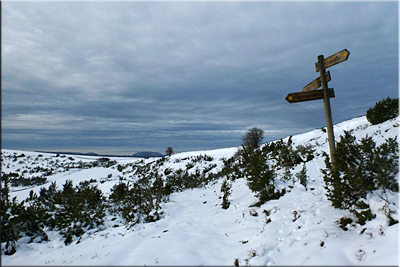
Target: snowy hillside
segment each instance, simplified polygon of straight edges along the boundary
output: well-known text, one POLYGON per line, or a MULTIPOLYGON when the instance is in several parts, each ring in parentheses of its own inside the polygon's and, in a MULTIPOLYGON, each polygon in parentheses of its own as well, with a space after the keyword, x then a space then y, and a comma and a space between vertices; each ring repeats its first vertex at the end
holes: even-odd
MULTIPOLYGON (((125 225, 122 217, 109 214, 105 217, 104 225, 89 230, 79 238, 74 236, 71 244, 65 246, 64 237, 57 231, 44 228, 49 240, 40 242, 27 237, 19 238, 17 252, 12 255, 4 255, 6 243, 2 243, 2 265, 197 265, 223 265, 227 266, 264 265, 398 265, 398 223, 390 226, 382 208, 387 203, 374 193, 368 195, 369 204, 376 218, 363 224, 348 225, 348 232, 340 228, 338 221, 343 216, 355 218, 348 210, 335 209, 327 198, 321 169, 326 168, 322 151, 329 152, 326 133, 321 129, 316 130, 292 137, 293 145, 313 145, 315 149, 315 158, 306 163, 308 182, 306 188, 297 181, 277 182, 278 188, 286 188, 287 193, 278 199, 269 201, 259 207, 251 206, 258 201, 248 187, 245 178, 240 178, 232 182, 229 209, 222 209, 221 187, 224 177, 208 180, 198 187, 175 192, 169 195, 169 199, 161 203, 162 211, 161 218, 154 222, 140 222, 129 227, 125 225)), ((2 150, 2 173, 17 173, 22 177, 47 177, 46 183, 40 186, 10 187, 10 197, 22 201, 28 197, 32 189, 38 195, 41 187, 48 187, 54 181, 60 190, 67 180, 72 180, 74 185, 90 180, 108 197, 114 185, 122 181, 136 182, 141 176, 137 170, 145 168, 157 173, 164 179, 167 173, 182 169, 193 175, 206 173, 213 178, 224 166, 223 160, 232 157, 238 148, 234 148, 180 153, 164 159, 116 158, 102 159, 92 156, 59 155, 24 151, 2 150)), ((359 139, 368 135, 378 144, 398 135, 398 118, 373 126, 363 116, 334 125, 336 141, 347 130, 359 139)), ((394 219, 398 220, 399 204, 398 193, 387 191, 386 198, 394 219)), ((301 171, 301 164, 290 170, 293 175, 301 171)), ((283 175, 283 170, 279 170, 277 180, 283 175)))

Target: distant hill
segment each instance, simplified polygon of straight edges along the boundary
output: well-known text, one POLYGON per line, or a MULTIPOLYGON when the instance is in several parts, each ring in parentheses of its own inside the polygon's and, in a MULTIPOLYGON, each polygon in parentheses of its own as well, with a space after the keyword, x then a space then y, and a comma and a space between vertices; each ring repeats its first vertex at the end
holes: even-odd
POLYGON ((112 157, 136 157, 143 158, 158 157, 162 157, 166 156, 158 152, 146 151, 138 152, 132 155, 107 155, 99 154, 92 152, 85 153, 79 152, 72 152, 56 151, 58 152, 50 151, 34 151, 36 152, 45 153, 71 155, 91 156, 112 157))
POLYGON ((161 157, 166 156, 158 152, 144 151, 142 152, 138 152, 132 155, 132 157, 148 158, 153 157, 161 157))
POLYGON ((84 153, 80 152, 64 152, 60 151, 58 152, 46 151, 34 151, 37 152, 44 153, 59 154, 72 155, 76 155, 93 156, 102 156, 93 152, 84 153))

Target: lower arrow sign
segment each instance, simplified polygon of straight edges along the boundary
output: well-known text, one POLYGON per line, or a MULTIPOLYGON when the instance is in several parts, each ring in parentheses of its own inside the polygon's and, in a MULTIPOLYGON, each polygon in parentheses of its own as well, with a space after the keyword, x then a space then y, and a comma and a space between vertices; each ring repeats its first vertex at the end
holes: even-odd
MULTIPOLYGON (((286 98, 285 99, 290 103, 302 102, 321 99, 324 99, 323 90, 314 90, 316 91, 304 92, 297 92, 288 94, 286 98)), ((333 98, 335 97, 333 88, 329 88, 328 90, 328 94, 329 98, 333 98)))

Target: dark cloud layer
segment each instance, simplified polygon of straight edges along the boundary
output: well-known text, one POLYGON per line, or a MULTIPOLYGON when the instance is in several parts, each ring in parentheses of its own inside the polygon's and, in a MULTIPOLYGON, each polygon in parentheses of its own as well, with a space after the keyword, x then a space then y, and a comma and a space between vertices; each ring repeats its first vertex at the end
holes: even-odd
POLYGON ((176 152, 237 146, 243 133, 251 127, 258 126, 266 132, 264 142, 325 126, 322 100, 289 105, 284 99, 288 93, 301 91, 304 86, 319 76, 314 67, 318 54, 328 56, 347 47, 351 54, 349 60, 330 69, 332 78, 329 86, 335 88, 336 97, 331 100, 334 123, 365 114, 367 109, 386 96, 394 97, 398 96, 398 2, 113 2, 19 2, 2 2, 2 148, 90 151, 102 153, 130 154, 136 151, 149 150, 164 152, 167 146, 173 146, 176 152))

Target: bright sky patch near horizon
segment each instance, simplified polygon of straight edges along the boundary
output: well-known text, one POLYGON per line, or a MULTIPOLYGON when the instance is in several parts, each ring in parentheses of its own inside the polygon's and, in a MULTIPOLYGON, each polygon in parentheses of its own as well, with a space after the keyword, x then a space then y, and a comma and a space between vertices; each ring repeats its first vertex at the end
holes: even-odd
POLYGON ((349 60, 329 68, 332 79, 327 86, 334 88, 336 97, 331 99, 333 122, 336 123, 365 114, 366 110, 385 97, 398 97, 398 2, 83 2, 2 2, 2 148, 28 150, 75 151, 128 155, 138 151, 155 151, 163 153, 169 145, 177 152, 240 146, 242 136, 250 127, 259 127, 265 131, 265 142, 326 126, 322 100, 290 104, 284 99, 288 93, 301 92, 304 86, 319 76, 314 65, 319 55, 329 56, 345 48, 350 51, 349 60))

